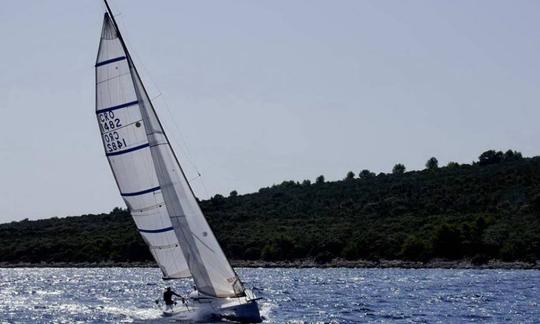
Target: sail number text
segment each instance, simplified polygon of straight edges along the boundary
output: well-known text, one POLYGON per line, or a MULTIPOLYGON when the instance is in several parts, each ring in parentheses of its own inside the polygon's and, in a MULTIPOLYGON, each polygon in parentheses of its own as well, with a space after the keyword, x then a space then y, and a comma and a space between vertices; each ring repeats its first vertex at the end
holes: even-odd
POLYGON ((126 140, 122 137, 120 135, 115 129, 122 127, 122 123, 120 119, 116 117, 113 111, 110 111, 98 114, 99 122, 102 130, 105 147, 108 153, 114 152, 126 148, 127 146, 126 140))
POLYGON ((123 148, 127 147, 127 145, 125 139, 120 137, 118 133, 115 131, 113 131, 103 135, 105 140, 106 147, 108 152, 111 152, 119 150, 123 148))
POLYGON ((122 127, 122 126, 121 122, 119 118, 115 118, 115 115, 113 111, 107 111, 109 112, 102 113, 98 115, 99 120, 104 132, 116 129, 122 127))

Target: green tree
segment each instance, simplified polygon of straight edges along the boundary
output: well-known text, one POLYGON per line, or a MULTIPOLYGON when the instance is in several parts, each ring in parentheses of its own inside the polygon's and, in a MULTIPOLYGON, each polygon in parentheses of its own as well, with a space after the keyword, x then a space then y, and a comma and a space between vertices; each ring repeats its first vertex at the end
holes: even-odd
POLYGON ((478 159, 479 159, 479 165, 484 165, 495 164, 500 163, 503 159, 503 154, 501 151, 489 150, 480 155, 478 159))
POLYGON ((273 243, 267 243, 263 248, 261 252, 261 257, 263 260, 272 261, 278 260, 280 256, 278 251, 276 247, 273 243))
POLYGON ((455 168, 459 167, 459 163, 451 161, 449 163, 448 161, 447 167, 450 168, 455 168))
POLYGON ((354 172, 350 171, 349 171, 346 176, 344 180, 349 181, 354 180, 355 176, 354 172))
POLYGON ((316 183, 319 184, 325 183, 325 177, 322 175, 318 176, 316 179, 316 183))
POLYGON ((405 173, 406 169, 406 168, 403 164, 399 163, 395 165, 392 170, 392 173, 398 175, 405 173))
POLYGON ((427 160, 426 165, 425 165, 428 170, 434 170, 438 169, 438 161, 435 157, 431 157, 431 158, 427 160))
POLYGON ((436 230, 434 234, 432 243, 433 249, 435 255, 441 257, 454 259, 460 257, 462 254, 462 234, 459 228, 454 225, 450 225, 445 223, 439 226, 436 230))
POLYGON ((214 195, 211 199, 222 200, 224 199, 224 196, 220 194, 218 194, 214 195))
POLYGON ((401 257, 408 260, 422 261, 427 259, 429 253, 428 249, 428 245, 422 240, 413 235, 411 235, 406 239, 402 245, 400 253, 401 257))
POLYGON ((219 206, 223 205, 225 201, 225 197, 224 196, 220 194, 216 194, 210 199, 213 205, 219 206))
MULTIPOLYGON (((375 177, 368 171, 359 173, 359 178, 373 177, 368 181, 355 181, 353 185, 340 181, 320 181, 323 185, 301 185, 294 181, 286 181, 281 184, 259 189, 258 193, 224 197, 220 195, 200 202, 204 214, 227 255, 233 260, 300 260, 310 258, 324 263, 338 257, 356 260, 402 259, 423 261, 430 258, 470 259, 475 264, 481 264, 493 259, 533 261, 540 260, 540 180, 540 157, 520 157, 519 151, 504 152, 501 162, 486 167, 476 163, 436 172, 409 172, 406 177, 380 174, 375 177)), ((128 210, 118 208, 104 214, 22 221, 0 224, 0 263, 81 262, 154 262, 128 210)))
POLYGON ((504 154, 503 156, 503 160, 506 162, 511 161, 515 161, 523 159, 522 155, 520 152, 511 150, 507 150, 504 154))
POLYGON ((359 178, 364 180, 374 178, 376 176, 375 173, 372 172, 366 169, 363 169, 359 174, 359 178))
POLYGON ((230 192, 229 197, 236 197, 238 196, 238 192, 235 190, 234 190, 230 192))

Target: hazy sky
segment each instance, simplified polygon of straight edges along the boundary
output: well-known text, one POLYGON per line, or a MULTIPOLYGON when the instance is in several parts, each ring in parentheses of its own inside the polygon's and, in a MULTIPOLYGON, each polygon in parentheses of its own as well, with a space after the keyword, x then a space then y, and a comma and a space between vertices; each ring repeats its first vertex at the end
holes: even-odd
MULTIPOLYGON (((244 194, 281 181, 311 179, 323 173, 330 180, 343 178, 349 169, 356 173, 365 168, 378 172, 389 172, 396 162, 404 163, 408 169, 421 169, 429 157, 436 156, 442 164, 453 161, 470 163, 486 149, 517 149, 529 157, 540 153, 540 1, 269 1, 146 1, 110 0, 134 57, 168 132, 191 179, 196 177, 195 165, 203 177, 191 181, 197 194, 204 198, 217 193, 228 194, 233 188, 244 194)), ((101 212, 123 205, 103 152, 94 110, 94 66, 104 9, 99 0, 3 0, 0 15, 0 114, 0 222, 101 212)))

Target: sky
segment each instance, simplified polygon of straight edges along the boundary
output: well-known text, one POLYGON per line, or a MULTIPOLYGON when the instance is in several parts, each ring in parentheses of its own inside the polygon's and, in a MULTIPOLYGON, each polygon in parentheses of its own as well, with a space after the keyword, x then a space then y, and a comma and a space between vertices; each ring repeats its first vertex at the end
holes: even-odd
MULTIPOLYGON (((322 174, 329 180, 342 179, 348 171, 390 172, 394 164, 403 163, 409 170, 423 169, 427 159, 435 155, 442 166, 450 161, 469 164, 487 149, 515 149, 527 156, 540 155, 540 1, 473 1, 321 1, 281 0, 245 1, 111 0, 111 5, 146 86, 198 197, 207 198, 218 193, 226 196, 232 189, 244 194, 287 180, 313 179, 322 174)), ((105 157, 95 116, 94 66, 104 9, 99 0, 3 0, 0 15, 0 116, 0 222, 107 212, 117 206, 124 207, 105 157)))

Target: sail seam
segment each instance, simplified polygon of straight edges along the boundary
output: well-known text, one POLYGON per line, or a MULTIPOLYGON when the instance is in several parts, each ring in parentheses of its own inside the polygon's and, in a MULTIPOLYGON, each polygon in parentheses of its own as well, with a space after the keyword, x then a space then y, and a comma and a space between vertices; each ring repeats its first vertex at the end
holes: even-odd
POLYGON ((111 111, 128 107, 138 104, 138 100, 136 100, 131 102, 130 102, 114 106, 98 110, 96 110, 96 114, 98 114, 111 111))
POLYGON ((154 147, 162 145, 166 145, 170 144, 167 142, 162 142, 164 143, 159 143, 151 144, 150 147, 154 147))
POLYGON ((131 148, 126 150, 114 152, 108 153, 106 153, 106 156, 112 156, 121 155, 127 153, 128 153, 142 149, 149 147, 149 144, 147 143, 145 144, 131 148))
POLYGON ((138 209, 133 210, 133 212, 142 213, 140 214, 132 214, 133 217, 137 217, 142 216, 140 217, 155 215, 153 214, 142 214, 143 212, 150 211, 154 209, 158 209, 162 207, 164 204, 165 203, 160 203, 154 205, 138 209))
POLYGON ((153 217, 160 214, 152 213, 143 213, 138 210, 134 210, 136 211, 132 211, 132 217, 135 218, 153 217), (135 212, 140 213, 138 214, 134 214, 135 212))
POLYGON ((209 246, 204 242, 196 235, 194 234, 196 233, 191 232, 192 235, 204 246, 212 252, 215 253, 215 251, 209 246))
POLYGON ((123 73, 116 76, 112 77, 99 81, 96 82, 96 85, 99 85, 108 81, 109 81, 125 76, 130 75, 130 72, 125 72, 127 73, 123 73))
POLYGON ((150 245, 150 248, 156 250, 170 249, 175 248, 180 246, 177 244, 170 244, 168 245, 150 245))
POLYGON ((105 65, 116 62, 124 60, 126 60, 126 56, 122 56, 120 57, 119 57, 107 60, 101 62, 97 62, 95 65, 95 67, 97 67, 105 65))
POLYGON ((142 195, 154 192, 160 190, 160 186, 159 186, 152 188, 136 192, 126 193, 121 193, 121 196, 125 197, 129 197, 142 195))

